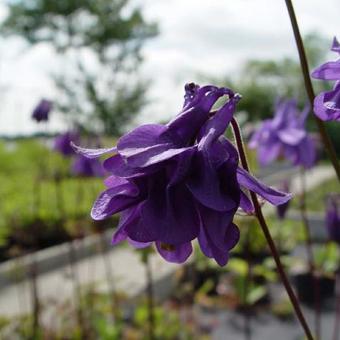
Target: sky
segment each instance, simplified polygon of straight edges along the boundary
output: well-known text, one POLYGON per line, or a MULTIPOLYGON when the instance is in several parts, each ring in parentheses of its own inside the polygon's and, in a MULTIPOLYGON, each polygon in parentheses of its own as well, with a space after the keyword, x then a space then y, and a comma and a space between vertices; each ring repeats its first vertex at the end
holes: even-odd
MULTIPOLYGON (((148 94, 150 103, 136 119, 135 123, 148 123, 173 117, 182 106, 183 85, 187 82, 200 80, 200 75, 205 74, 213 76, 236 75, 243 63, 250 58, 269 59, 284 57, 298 58, 289 20, 283 0, 208 0, 140 0, 146 20, 158 22, 160 32, 159 36, 147 42, 143 49, 144 63, 141 69, 142 76, 151 80, 151 86, 148 94)), ((50 74, 63 67, 55 56, 52 48, 41 44, 30 49, 21 38, 0 39, 0 135, 28 134, 43 129, 30 120, 31 112, 41 97, 55 98, 56 92, 53 82, 50 78, 50 74)), ((294 0, 295 7, 302 33, 318 32, 331 42, 334 35, 340 36, 340 26, 339 22, 340 0, 294 0)), ((52 131, 65 129, 61 116, 54 113, 47 129, 52 131)), ((6 6, 0 2, 0 22, 6 15, 6 6)))

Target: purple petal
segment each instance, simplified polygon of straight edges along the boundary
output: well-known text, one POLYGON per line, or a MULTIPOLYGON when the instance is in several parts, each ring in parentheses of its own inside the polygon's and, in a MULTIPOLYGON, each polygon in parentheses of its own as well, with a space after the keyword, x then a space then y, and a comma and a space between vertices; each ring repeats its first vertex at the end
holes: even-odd
POLYGON ((149 247, 152 243, 153 242, 139 242, 135 241, 128 237, 127 239, 129 244, 135 248, 137 249, 141 249, 149 247))
POLYGON ((222 266, 226 265, 229 259, 229 252, 237 243, 239 239, 240 234, 238 229, 235 224, 231 224, 227 229, 227 234, 223 236, 226 241, 225 248, 223 249, 217 248, 214 244, 210 239, 203 226, 201 227, 199 236, 198 237, 199 244, 202 251, 207 257, 214 258, 219 265, 222 266))
POLYGON ((237 94, 222 106, 205 124, 200 131, 201 139, 198 146, 198 150, 209 147, 209 145, 218 139, 222 135, 223 135, 231 120, 235 111, 236 105, 240 98, 237 94))
POLYGON ((293 128, 289 128, 288 126, 288 128, 278 131, 278 136, 282 142, 291 145, 298 145, 302 140, 302 139, 306 137, 306 131, 302 129, 293 128))
POLYGON ((295 159, 292 160, 293 164, 296 165, 301 165, 307 169, 311 168, 315 164, 316 160, 316 149, 314 141, 310 136, 308 136, 297 146, 295 159))
MULTIPOLYGON (((191 195, 184 185, 180 184, 166 188, 167 183, 165 177, 158 176, 158 178, 150 179, 150 189, 147 200, 143 206, 141 212, 143 224, 147 225, 152 234, 158 240, 164 243, 176 245, 188 242, 197 237, 199 230, 199 218, 191 195)), ((135 237, 133 237, 129 234, 132 239, 139 240, 135 237)))
POLYGON ((276 142, 260 144, 258 150, 258 159, 260 164, 264 166, 269 164, 273 161, 278 158, 282 151, 282 145, 276 141, 276 142))
POLYGON ((324 64, 319 67, 312 72, 312 77, 316 79, 331 80, 340 80, 340 61, 332 61, 324 64))
POLYGON ((189 242, 177 245, 176 246, 170 245, 165 244, 161 242, 156 242, 156 246, 158 251, 160 254, 166 261, 174 263, 182 263, 186 261, 191 254, 193 249, 192 248, 191 242, 189 242))
MULTIPOLYGON (((128 208, 133 205, 137 203, 140 199, 138 196, 139 192, 138 188, 134 184, 124 181, 128 183, 123 183, 122 179, 116 178, 116 186, 110 188, 100 194, 96 200, 93 206, 91 211, 91 215, 94 220, 101 220, 110 217, 116 213, 128 208)), ((114 183, 111 177, 110 182, 114 183)))
POLYGON ((225 238, 228 233, 228 229, 233 219, 236 209, 229 212, 221 212, 210 209, 203 206, 199 204, 198 208, 200 215, 201 220, 201 224, 205 231, 205 233, 209 240, 217 248, 224 251, 229 248, 228 247, 230 240, 225 238))
POLYGON ((338 52, 340 55, 340 44, 337 39, 338 38, 334 37, 331 50, 335 52, 338 52))
POLYGON ((333 120, 340 121, 340 81, 335 86, 333 90, 324 92, 322 92, 315 98, 314 103, 314 111, 317 116, 322 120, 327 121, 333 120))
POLYGON ((120 219, 119 223, 115 232, 113 236, 111 244, 115 245, 127 239, 128 233, 127 235, 127 230, 126 230, 129 225, 138 223, 139 218, 140 220, 140 215, 138 207, 132 207, 121 212, 120 219))
POLYGON ((255 211, 252 203, 248 196, 241 190, 240 202, 240 206, 242 210, 248 214, 252 214, 255 211))
MULTIPOLYGON (((187 186, 193 195, 199 202, 205 206, 218 211, 228 211, 236 207, 237 202, 225 192, 224 187, 222 186, 218 170, 213 160, 215 150, 213 146, 210 150, 203 150, 197 153, 193 161, 193 167, 195 170, 187 181, 187 186)), ((226 162, 229 156, 227 152, 226 156, 226 162)), ((221 148, 221 144, 216 147, 221 148)), ((225 149, 223 153, 226 153, 225 149)))
POLYGON ((231 93, 230 89, 222 88, 218 88, 215 86, 208 85, 198 89, 193 92, 193 97, 191 100, 187 100, 186 104, 183 110, 180 114, 167 124, 169 131, 176 135, 184 145, 191 141, 197 134, 199 130, 206 120, 208 119, 210 110, 218 99, 222 96, 231 93))
POLYGON ((71 141, 70 144, 73 149, 75 152, 84 156, 91 159, 92 158, 97 158, 105 154, 117 152, 117 148, 115 146, 110 148, 101 148, 95 149, 83 148, 79 146, 78 146, 71 141))
POLYGON ((249 174, 248 172, 241 168, 237 168, 237 178, 240 185, 256 193, 272 204, 275 205, 279 205, 284 203, 291 199, 292 196, 293 195, 278 191, 267 186, 258 181, 258 180, 249 174))
POLYGON ((171 139, 170 135, 167 131, 167 127, 160 125, 151 124, 147 125, 144 125, 123 136, 119 141, 117 146, 119 154, 126 159, 128 165, 131 167, 143 168, 169 159, 189 149, 188 147, 177 148, 176 141, 171 139))
POLYGON ((103 164, 105 170, 106 170, 114 175, 118 177, 125 178, 129 178, 140 177, 151 173, 156 170, 149 168, 142 168, 144 169, 130 167, 124 160, 120 154, 117 154, 105 160, 103 164))

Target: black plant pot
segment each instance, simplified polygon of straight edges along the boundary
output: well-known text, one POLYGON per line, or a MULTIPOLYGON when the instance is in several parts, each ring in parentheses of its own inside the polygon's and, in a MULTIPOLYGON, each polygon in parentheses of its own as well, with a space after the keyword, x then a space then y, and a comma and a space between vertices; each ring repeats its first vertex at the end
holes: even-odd
MULTIPOLYGON (((311 272, 305 272, 303 273, 295 274, 293 278, 293 282, 294 282, 298 297, 301 302, 311 305, 315 303, 316 296, 314 290, 314 286, 315 282, 314 277, 311 272)), ((321 276, 318 278, 319 282, 320 302, 324 302, 325 300, 330 298, 334 296, 335 292, 335 280, 336 279, 324 276, 321 276)))

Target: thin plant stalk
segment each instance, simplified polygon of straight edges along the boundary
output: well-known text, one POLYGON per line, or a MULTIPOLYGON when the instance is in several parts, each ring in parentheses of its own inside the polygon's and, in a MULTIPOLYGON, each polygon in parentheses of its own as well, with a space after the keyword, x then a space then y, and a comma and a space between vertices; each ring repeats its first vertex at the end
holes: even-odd
POLYGON ((299 205, 302 222, 304 227, 305 237, 305 241, 308 263, 309 270, 312 276, 313 284, 314 303, 315 319, 315 335, 316 339, 320 339, 321 329, 321 310, 320 283, 320 279, 317 273, 315 263, 311 234, 310 226, 308 217, 307 213, 306 198, 306 172, 302 166, 300 175, 301 181, 301 188, 300 205, 299 205))
POLYGON ((333 340, 339 340, 340 332, 340 272, 339 270, 336 274, 336 309, 335 313, 336 313, 335 319, 333 336, 333 340))
MULTIPOLYGON (((287 276, 283 267, 278 251, 271 235, 267 224, 262 211, 260 204, 256 195, 254 192, 250 191, 251 200, 253 204, 255 211, 255 215, 260 225, 265 237, 277 267, 278 272, 295 311, 295 313, 303 329, 308 340, 313 340, 312 334, 304 316, 301 308, 297 298, 290 284, 287 276)), ((242 137, 237 121, 233 118, 231 122, 240 158, 242 166, 247 172, 250 172, 243 144, 242 137)))
MULTIPOLYGON (((311 107, 313 107, 314 100, 315 98, 315 94, 312 83, 307 59, 297 20, 292 2, 291 0, 285 0, 286 5, 289 15, 295 39, 299 55, 300 63, 303 75, 305 87, 310 103, 311 107)), ((338 159, 333 145, 326 130, 324 123, 314 114, 314 118, 315 118, 320 135, 326 150, 327 150, 328 154, 338 178, 340 182, 340 167, 338 159)))

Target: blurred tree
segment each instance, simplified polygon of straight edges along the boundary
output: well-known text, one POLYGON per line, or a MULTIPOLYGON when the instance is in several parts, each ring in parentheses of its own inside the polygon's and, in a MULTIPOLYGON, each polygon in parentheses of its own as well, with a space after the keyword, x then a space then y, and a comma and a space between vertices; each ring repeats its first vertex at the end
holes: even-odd
MULTIPOLYGON (((275 100, 280 97, 294 97, 298 99, 300 105, 303 106, 307 101, 306 92, 298 59, 287 58, 283 58, 276 60, 249 60, 242 68, 239 77, 230 79, 227 78, 215 80, 215 83, 223 84, 227 84, 244 96, 238 105, 239 110, 247 112, 249 121, 255 121, 264 119, 273 115, 272 114, 275 100)), ((304 40, 308 57, 309 64, 312 69, 325 60, 325 56, 329 49, 329 43, 317 34, 308 34, 304 40)), ((318 91, 327 85, 320 82, 316 82, 315 87, 318 91)))
POLYGON ((138 112, 145 103, 145 94, 147 83, 140 80, 138 73, 138 67, 142 59, 140 51, 144 42, 157 34, 157 28, 155 24, 146 23, 139 8, 135 8, 130 0, 19 0, 15 1, 7 0, 9 14, 1 26, 1 32, 4 36, 19 35, 26 39, 30 44, 47 43, 53 46, 62 59, 62 66, 60 71, 54 74, 55 81, 61 91, 57 101, 60 109, 67 114, 73 122, 91 130, 100 130, 109 134, 118 135, 132 116, 138 112))

